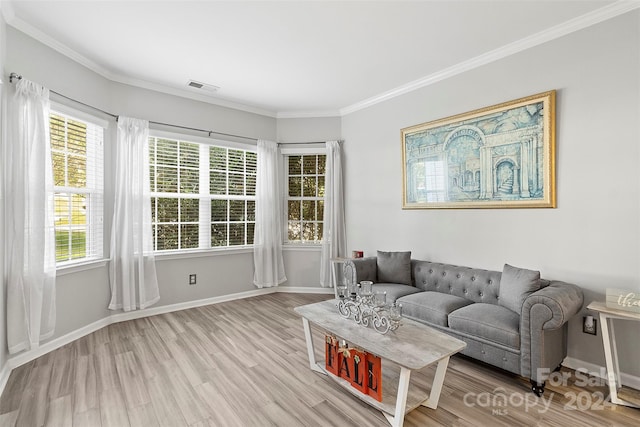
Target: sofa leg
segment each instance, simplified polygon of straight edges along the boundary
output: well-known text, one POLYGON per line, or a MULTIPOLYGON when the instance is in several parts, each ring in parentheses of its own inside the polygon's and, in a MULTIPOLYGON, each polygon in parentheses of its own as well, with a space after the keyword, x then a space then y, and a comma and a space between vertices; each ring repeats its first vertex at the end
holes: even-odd
POLYGON ((532 389, 533 393, 537 395, 536 396, 540 397, 543 395, 545 386, 545 382, 539 383, 532 379, 531 381, 532 389))

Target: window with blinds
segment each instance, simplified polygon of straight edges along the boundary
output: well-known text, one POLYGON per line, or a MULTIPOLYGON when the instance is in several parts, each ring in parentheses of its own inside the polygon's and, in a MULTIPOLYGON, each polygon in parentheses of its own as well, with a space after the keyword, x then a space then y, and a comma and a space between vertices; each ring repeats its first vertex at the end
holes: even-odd
POLYGON ((52 156, 54 182, 56 261, 60 265, 103 258, 103 214, 104 208, 103 145, 104 127, 55 112, 50 115, 51 152, 52 156))
POLYGON ((255 190, 257 159, 256 152, 156 137, 151 137, 149 141, 152 221, 154 234, 155 251, 172 251, 253 245, 255 220, 255 190))
POLYGON ((326 155, 321 154, 313 155, 286 155, 287 173, 286 181, 287 185, 287 215, 288 235, 287 242, 292 243, 321 243, 323 232, 323 225, 325 182, 326 155))

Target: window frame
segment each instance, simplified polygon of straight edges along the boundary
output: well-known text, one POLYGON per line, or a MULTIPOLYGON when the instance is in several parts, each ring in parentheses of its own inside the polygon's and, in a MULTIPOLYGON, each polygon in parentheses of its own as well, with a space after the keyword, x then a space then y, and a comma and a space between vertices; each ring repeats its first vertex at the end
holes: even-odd
MULTIPOLYGON (((321 147, 281 147, 280 152, 281 156, 282 174, 282 232, 283 247, 287 249, 300 248, 311 249, 320 248, 323 242, 322 239, 315 241, 290 241, 288 237, 288 232, 289 214, 288 210, 289 194, 289 180, 288 157, 293 156, 316 155, 323 155, 327 156, 327 151, 325 146, 321 147)), ((315 197, 314 200, 322 200, 324 204, 326 196, 326 191, 325 196, 321 198, 315 197)), ((326 182, 326 168, 325 170, 325 184, 326 182)), ((324 217, 322 221, 324 227, 324 217)))
MULTIPOLYGON (((194 198, 200 201, 199 206, 198 235, 198 248, 155 250, 155 229, 153 233, 154 257, 158 259, 180 259, 186 257, 196 257, 220 254, 253 252, 253 244, 226 246, 211 246, 211 227, 213 223, 211 215, 211 201, 215 199, 231 200, 238 199, 255 201, 255 196, 219 195, 211 194, 209 176, 211 170, 209 166, 209 147, 217 147, 235 150, 243 150, 257 154, 257 146, 237 142, 199 136, 187 133, 171 132, 153 127, 149 128, 149 138, 169 139, 189 143, 199 144, 199 166, 198 170, 199 180, 199 193, 162 193, 150 192, 152 197, 157 197, 194 198), (203 221, 203 216, 208 212, 208 221, 203 221), (202 172, 203 167, 207 167, 206 172, 202 172), (202 154, 207 151, 206 159, 202 154)), ((153 222, 154 226, 158 222, 153 222)))
MULTIPOLYGON (((102 118, 55 101, 50 101, 48 124, 50 129, 51 115, 59 115, 71 120, 83 122, 102 128, 102 154, 102 172, 100 188, 94 191, 84 188, 60 186, 53 185, 53 194, 60 193, 85 194, 101 194, 102 200, 102 210, 91 209, 87 214, 87 234, 94 235, 96 228, 100 227, 102 236, 101 241, 94 245, 97 255, 60 261, 56 261, 56 269, 57 275, 62 275, 105 265, 108 260, 107 251, 108 253, 105 223, 107 209, 105 197, 106 191, 107 144, 110 122, 102 118)), ((98 148, 93 146, 87 146, 85 169, 87 184, 93 175, 88 172, 93 159, 89 152, 98 148)), ((50 147, 52 155, 52 173, 53 171, 53 148, 50 140, 50 147)))

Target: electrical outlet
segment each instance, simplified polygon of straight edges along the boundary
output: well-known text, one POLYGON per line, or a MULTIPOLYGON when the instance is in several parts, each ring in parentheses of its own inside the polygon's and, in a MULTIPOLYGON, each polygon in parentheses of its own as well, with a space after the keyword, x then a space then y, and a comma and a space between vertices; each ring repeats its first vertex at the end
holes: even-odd
POLYGON ((597 320, 592 317, 594 316, 584 316, 583 319, 583 333, 585 333, 593 335, 597 335, 597 320))
POLYGON ((196 274, 190 274, 189 277, 189 285, 195 285, 196 283, 196 274))

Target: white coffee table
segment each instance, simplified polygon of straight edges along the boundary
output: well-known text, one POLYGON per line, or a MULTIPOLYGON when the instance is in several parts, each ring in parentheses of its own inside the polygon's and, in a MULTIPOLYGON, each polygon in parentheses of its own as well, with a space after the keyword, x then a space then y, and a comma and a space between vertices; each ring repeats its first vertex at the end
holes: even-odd
POLYGON ((465 348, 467 343, 409 319, 402 319, 402 325, 396 330, 383 335, 370 328, 366 328, 340 316, 337 309, 335 299, 298 307, 293 310, 302 316, 311 370, 327 375, 324 365, 316 362, 310 322, 346 341, 355 346, 400 366, 400 371, 396 378, 384 376, 383 383, 383 395, 382 403, 356 390, 345 380, 334 375, 329 376, 360 399, 381 411, 393 427, 399 427, 403 425, 405 414, 422 405, 433 409, 437 408, 450 356, 465 348), (425 368, 437 362, 436 372, 430 392, 415 386, 409 387, 411 372, 425 368))

